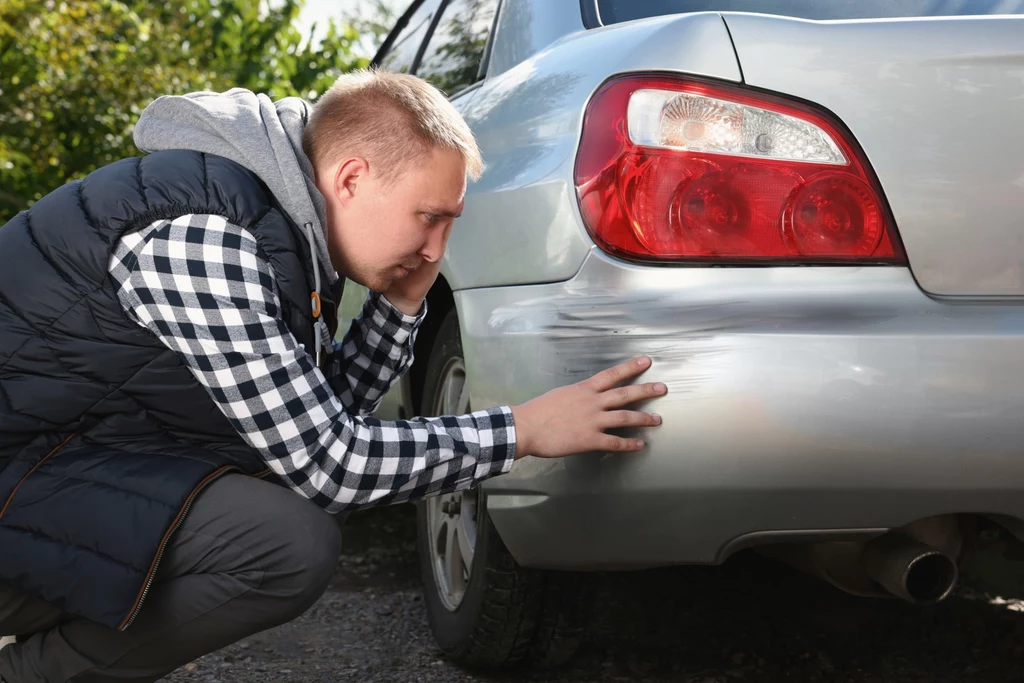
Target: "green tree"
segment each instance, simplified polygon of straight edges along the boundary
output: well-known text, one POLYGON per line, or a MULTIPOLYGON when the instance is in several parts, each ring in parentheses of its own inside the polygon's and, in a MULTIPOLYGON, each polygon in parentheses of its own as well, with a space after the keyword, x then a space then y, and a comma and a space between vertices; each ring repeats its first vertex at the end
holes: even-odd
POLYGON ((344 15, 344 20, 357 31, 361 38, 364 50, 368 51, 371 57, 383 43, 398 19, 398 14, 394 8, 397 1, 402 8, 411 3, 401 0, 370 0, 368 4, 364 5, 362 13, 351 11, 344 15))
POLYGON ((138 154, 131 137, 135 121, 145 106, 157 96, 200 90, 226 90, 237 85, 278 98, 295 94, 314 100, 343 72, 366 65, 366 59, 351 52, 359 36, 354 28, 331 21, 322 40, 315 45, 294 27, 304 0, 284 0, 267 9, 256 0, 180 0, 173 2, 142 0, 0 0, 0 224, 54 188, 118 158, 138 154))

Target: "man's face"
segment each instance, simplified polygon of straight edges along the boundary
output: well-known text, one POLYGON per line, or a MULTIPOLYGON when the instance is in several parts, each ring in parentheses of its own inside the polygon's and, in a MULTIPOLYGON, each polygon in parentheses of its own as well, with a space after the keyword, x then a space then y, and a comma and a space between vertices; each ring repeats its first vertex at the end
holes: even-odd
POLYGON ((328 228, 328 246, 334 266, 346 277, 375 291, 384 291, 397 279, 405 276, 425 262, 437 262, 442 258, 454 218, 461 214, 466 186, 466 167, 461 155, 453 150, 435 148, 423 158, 414 162, 387 183, 361 158, 347 159, 328 170, 327 177, 318 177, 318 186, 327 200, 328 228))

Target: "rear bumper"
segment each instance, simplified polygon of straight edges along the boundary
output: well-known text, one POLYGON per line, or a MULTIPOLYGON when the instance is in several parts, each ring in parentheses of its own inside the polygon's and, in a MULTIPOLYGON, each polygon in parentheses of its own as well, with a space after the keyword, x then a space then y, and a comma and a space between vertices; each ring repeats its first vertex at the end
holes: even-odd
POLYGON ((649 445, 633 456, 592 453, 557 460, 523 459, 511 471, 484 484, 493 521, 516 560, 527 566, 584 569, 642 567, 681 563, 717 563, 747 544, 836 534, 873 535, 930 515, 965 512, 1024 517, 1024 305, 942 302, 924 295, 905 268, 782 268, 742 269, 634 267, 613 260, 594 250, 573 280, 553 284, 456 292, 475 408, 524 401, 636 355, 649 354, 655 362, 642 380, 666 382, 669 394, 645 406, 665 417, 661 428, 638 431, 649 445))

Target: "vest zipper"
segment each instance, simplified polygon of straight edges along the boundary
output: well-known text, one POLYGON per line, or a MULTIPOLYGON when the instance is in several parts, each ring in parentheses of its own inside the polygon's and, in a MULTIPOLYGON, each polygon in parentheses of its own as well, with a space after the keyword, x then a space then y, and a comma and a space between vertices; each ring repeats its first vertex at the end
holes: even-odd
MULTIPOLYGON (((237 467, 228 465, 220 468, 200 482, 187 499, 182 509, 169 530, 165 534, 150 569, 143 587, 132 611, 123 623, 118 627, 118 631, 123 631, 130 627, 139 614, 143 603, 148 594, 167 546, 170 539, 183 522, 195 499, 201 491, 213 481, 222 475, 234 470, 241 470, 237 467)), ((271 473, 269 468, 251 477, 262 478, 271 473)))
POLYGON ((215 479, 228 472, 239 468, 228 465, 220 468, 200 482, 190 494, 174 522, 164 536, 162 540, 150 569, 143 587, 136 601, 135 606, 125 621, 119 626, 118 631, 125 631, 135 620, 150 589, 170 538, 183 522, 190 508, 198 494, 215 479))

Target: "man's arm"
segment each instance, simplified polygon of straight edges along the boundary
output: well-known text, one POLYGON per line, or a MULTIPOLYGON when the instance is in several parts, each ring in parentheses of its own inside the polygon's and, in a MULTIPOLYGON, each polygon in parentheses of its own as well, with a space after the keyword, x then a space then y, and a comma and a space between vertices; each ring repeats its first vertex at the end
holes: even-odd
POLYGON ((349 328, 342 343, 336 344, 323 373, 349 414, 365 416, 374 413, 388 390, 408 371, 414 360, 413 346, 416 332, 427 314, 427 305, 425 300, 416 316, 407 315, 394 306, 380 293, 369 291, 361 311, 349 328))
POLYGON ((509 470, 516 456, 516 430, 510 406, 465 415, 387 422, 348 413, 312 359, 282 322, 273 271, 251 234, 221 217, 193 215, 163 222, 125 240, 115 252, 110 271, 120 286, 118 295, 126 311, 179 355, 239 433, 291 487, 331 512, 414 499, 438 493, 464 489, 509 470))

